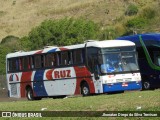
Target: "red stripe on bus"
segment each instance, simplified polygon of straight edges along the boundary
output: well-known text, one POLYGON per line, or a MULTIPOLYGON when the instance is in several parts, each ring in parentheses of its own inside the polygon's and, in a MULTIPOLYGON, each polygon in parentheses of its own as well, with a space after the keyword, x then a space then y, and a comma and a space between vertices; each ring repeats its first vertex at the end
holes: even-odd
POLYGON ((40 54, 44 51, 43 50, 39 50, 39 51, 34 54, 40 54))
POLYGON ((86 67, 74 67, 76 75, 76 77, 78 77, 76 80, 76 89, 74 94, 80 94, 80 84, 83 80, 86 81, 89 86, 90 90, 90 93, 95 93, 95 89, 93 81, 91 78, 88 78, 92 75, 91 74, 87 69, 86 67), (82 77, 83 75, 83 79, 82 77))
POLYGON ((31 80, 32 72, 22 72, 21 83, 20 82, 20 87, 21 91, 20 89, 21 93, 21 97, 25 97, 26 96, 25 92, 26 94, 26 86, 28 85, 32 87, 31 82, 31 80))
POLYGON ((67 50, 69 49, 61 47, 59 49, 62 51, 67 50))

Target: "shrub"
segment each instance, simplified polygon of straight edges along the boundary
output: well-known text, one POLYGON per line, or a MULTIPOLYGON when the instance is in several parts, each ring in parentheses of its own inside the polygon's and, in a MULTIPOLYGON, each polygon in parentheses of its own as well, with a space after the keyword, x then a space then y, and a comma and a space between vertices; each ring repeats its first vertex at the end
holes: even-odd
POLYGON ((5 44, 6 43, 7 44, 11 42, 16 42, 19 38, 15 36, 11 35, 10 35, 6 36, 6 37, 2 39, 1 44, 5 44))
POLYGON ((66 19, 54 20, 47 20, 43 22, 42 23, 41 25, 33 29, 32 30, 29 34, 29 36, 25 38, 23 38, 23 43, 24 45, 26 41, 28 43, 25 45, 29 46, 27 44, 33 43, 35 43, 30 45, 31 49, 38 49, 43 47, 47 45, 52 45, 61 46, 74 44, 83 43, 84 41, 84 40, 96 38, 99 28, 97 24, 92 21, 81 19, 82 18, 76 19, 70 19, 64 18, 66 19))
POLYGON ((140 16, 147 19, 151 19, 155 17, 156 16, 156 12, 153 8, 149 7, 147 7, 143 9, 141 15, 140 16))
POLYGON ((127 21, 126 26, 126 27, 133 28, 141 28, 145 26, 146 26, 146 25, 148 22, 148 20, 144 18, 140 17, 135 17, 137 18, 134 18, 130 20, 127 21))
POLYGON ((138 7, 134 4, 130 4, 127 8, 126 12, 125 10, 125 15, 132 16, 132 15, 136 15, 138 12, 138 7))

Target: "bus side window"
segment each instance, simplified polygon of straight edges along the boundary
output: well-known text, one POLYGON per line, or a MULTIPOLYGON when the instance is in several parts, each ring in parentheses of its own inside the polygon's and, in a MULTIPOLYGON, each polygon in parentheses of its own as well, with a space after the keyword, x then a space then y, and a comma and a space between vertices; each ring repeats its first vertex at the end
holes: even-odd
POLYGON ((33 69, 35 68, 34 60, 34 56, 31 56, 30 58, 30 62, 31 66, 30 64, 32 70, 33 69))
POLYGON ((41 55, 41 67, 42 69, 45 65, 45 59, 44 55, 41 55))
POLYGON ((61 65, 61 56, 60 52, 58 53, 57 54, 57 64, 58 66, 61 65))
POLYGON ((31 69, 31 60, 29 56, 28 59, 28 69, 31 69))
POLYGON ((99 71, 98 70, 98 60, 96 55, 90 55, 88 61, 89 64, 88 64, 91 70, 91 72, 99 71))
POLYGON ((13 70, 12 63, 13 65, 12 60, 12 59, 7 60, 9 61, 9 71, 12 71, 13 70))
POLYGON ((69 62, 68 57, 68 51, 65 51, 61 53, 61 65, 68 65, 68 60, 69 62))
POLYGON ((83 60, 82 49, 77 49, 79 50, 74 50, 73 53, 73 60, 74 64, 78 64, 83 63, 83 60))
POLYGON ((68 63, 69 65, 73 64, 73 53, 74 52, 70 51, 68 53, 68 63))
POLYGON ((56 58, 57 60, 56 54, 50 53, 48 54, 46 54, 45 57, 45 67, 50 67, 58 65, 57 64, 56 62, 57 62, 56 58))
POLYGON ((19 70, 19 61, 17 57, 16 60, 16 71, 19 70))
POLYGON ((34 58, 35 68, 41 68, 42 66, 41 55, 35 55, 34 58))
POLYGON ((54 66, 58 66, 58 57, 57 53, 54 53, 53 56, 54 57, 53 60, 54 58, 53 62, 54 66))
POLYGON ((51 54, 46 54, 45 57, 45 67, 48 67, 52 65, 51 62, 51 54))
POLYGON ((12 71, 13 69, 13 61, 14 60, 10 59, 7 61, 9 62, 9 66, 8 71, 12 71))
POLYGON ((20 57, 19 60, 19 69, 22 70, 22 57, 20 57))
POLYGON ((156 51, 152 52, 154 53, 154 63, 159 66, 160 66, 160 52, 156 51))
POLYGON ((22 60, 22 69, 24 70, 28 70, 29 68, 28 69, 29 65, 28 57, 23 57, 22 60))
MULTIPOLYGON (((94 66, 95 68, 95 62, 94 57, 97 57, 97 58, 98 59, 98 52, 98 48, 92 47, 88 48, 87 49, 87 54, 88 62, 88 66, 89 70, 93 73, 95 69, 94 66)), ((96 59, 96 61, 98 65, 98 61, 96 59)), ((100 62, 101 62, 103 61, 99 61, 100 62)))
POLYGON ((19 69, 19 63, 18 58, 12 58, 10 59, 9 60, 9 71, 18 71, 19 69))

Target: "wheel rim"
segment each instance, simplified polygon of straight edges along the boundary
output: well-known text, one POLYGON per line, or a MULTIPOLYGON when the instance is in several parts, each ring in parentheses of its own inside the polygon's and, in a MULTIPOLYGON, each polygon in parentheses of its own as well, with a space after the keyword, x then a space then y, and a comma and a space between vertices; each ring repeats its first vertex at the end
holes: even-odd
POLYGON ((30 99, 31 100, 33 95, 31 90, 29 90, 28 93, 28 99, 30 99))
POLYGON ((83 91, 84 95, 87 95, 89 91, 90 90, 86 87, 83 87, 83 91))
POLYGON ((150 85, 149 82, 144 82, 144 87, 145 89, 149 89, 150 85))

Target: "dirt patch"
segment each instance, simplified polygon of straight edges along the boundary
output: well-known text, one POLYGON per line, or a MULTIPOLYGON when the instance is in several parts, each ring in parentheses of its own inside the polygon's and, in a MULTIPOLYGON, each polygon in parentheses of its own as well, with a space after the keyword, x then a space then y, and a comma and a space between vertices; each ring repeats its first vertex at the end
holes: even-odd
POLYGON ((8 91, 5 89, 0 89, 0 98, 3 97, 8 97, 8 91))
POLYGON ((0 102, 14 102, 18 101, 27 100, 26 98, 12 98, 8 97, 8 93, 6 89, 0 89, 0 102))
POLYGON ((28 99, 24 98, 16 98, 4 97, 0 97, 0 102, 11 102, 22 101, 26 101, 28 99))

